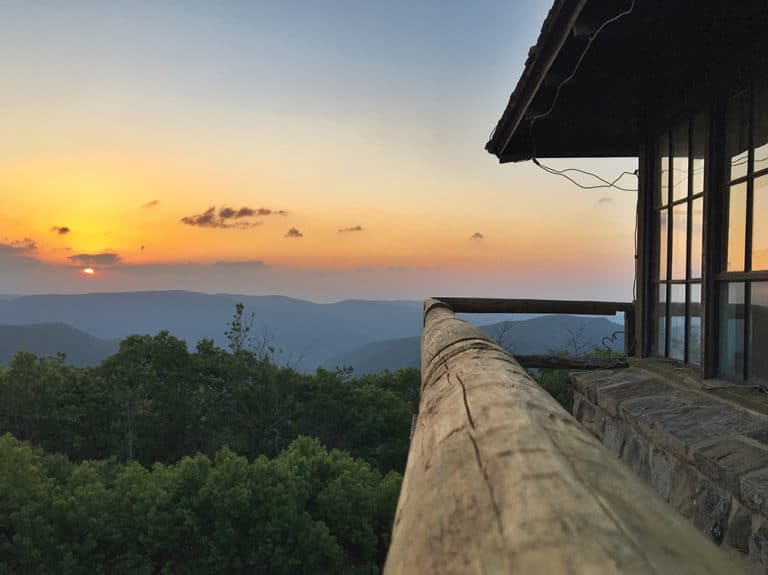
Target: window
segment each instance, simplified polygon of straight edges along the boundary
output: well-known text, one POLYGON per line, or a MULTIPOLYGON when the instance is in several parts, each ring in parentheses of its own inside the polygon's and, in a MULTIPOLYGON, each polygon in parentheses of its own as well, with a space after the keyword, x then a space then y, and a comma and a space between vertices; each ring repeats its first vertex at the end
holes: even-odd
POLYGON ((718 277, 720 298, 719 309, 719 376, 730 379, 768 382, 768 357, 756 351, 768 349, 768 83, 754 86, 732 97, 728 102, 726 116, 724 211, 725 252, 718 277))
POLYGON ((703 206, 707 136, 707 115, 701 114, 677 125, 670 131, 660 136, 656 142, 655 214, 658 233, 657 253, 658 257, 657 275, 655 279, 654 354, 693 364, 701 364, 701 322, 703 206))

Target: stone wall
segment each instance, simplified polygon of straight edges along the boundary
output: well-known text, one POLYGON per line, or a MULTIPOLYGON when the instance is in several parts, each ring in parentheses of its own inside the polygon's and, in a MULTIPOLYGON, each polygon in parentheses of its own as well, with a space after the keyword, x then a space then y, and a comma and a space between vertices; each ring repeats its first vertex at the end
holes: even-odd
POLYGON ((574 416, 612 452, 652 487, 668 502, 715 543, 748 555, 751 560, 768 568, 768 417, 724 401, 710 394, 673 383, 652 372, 637 368, 574 374, 574 416))

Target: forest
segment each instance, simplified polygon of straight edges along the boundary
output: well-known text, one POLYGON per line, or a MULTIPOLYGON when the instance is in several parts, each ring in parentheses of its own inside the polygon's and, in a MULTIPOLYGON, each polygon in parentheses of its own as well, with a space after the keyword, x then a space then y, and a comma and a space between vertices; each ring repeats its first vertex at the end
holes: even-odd
POLYGON ((251 336, 251 327, 239 304, 227 331, 228 349, 223 349, 204 339, 190 352, 185 343, 166 332, 123 339, 118 352, 95 367, 78 368, 67 364, 65 356, 41 357, 20 351, 0 372, 0 573, 144 574, 251 573, 378 573, 384 560, 408 448, 411 423, 418 403, 419 373, 412 369, 355 377, 349 369, 324 370, 308 375, 274 362, 275 346, 251 336))
MULTIPOLYGON (((409 446, 410 429, 418 407, 420 375, 414 368, 355 377, 349 367, 304 374, 291 365, 278 365, 274 343, 252 333, 253 320, 239 303, 226 330, 227 349, 204 339, 191 352, 185 342, 167 333, 128 336, 120 344, 119 351, 94 367, 73 367, 63 355, 48 358, 20 351, 0 371, 0 573, 69 574, 367 574, 380 573, 385 557, 409 446)), ((571 393, 564 372, 543 370, 537 374, 540 384, 568 408, 571 393)))

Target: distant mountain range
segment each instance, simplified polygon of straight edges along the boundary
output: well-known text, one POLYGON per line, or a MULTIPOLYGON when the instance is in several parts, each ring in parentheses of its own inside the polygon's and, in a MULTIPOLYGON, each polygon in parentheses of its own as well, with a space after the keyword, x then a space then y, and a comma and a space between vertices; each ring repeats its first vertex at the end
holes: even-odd
POLYGON ((28 325, 0 325, 0 364, 7 364, 17 351, 29 351, 38 355, 49 356, 59 353, 64 353, 68 362, 78 366, 94 365, 118 350, 119 340, 100 339, 66 324, 60 323, 45 323, 28 325))
MULTIPOLYGON (((614 351, 623 352, 623 334, 615 332, 622 330, 621 325, 602 317, 589 317, 558 315, 550 315, 523 320, 498 323, 479 328, 493 338, 497 339, 505 323, 509 324, 503 341, 504 347, 514 354, 527 355, 566 351, 572 353, 577 352, 582 354, 590 352, 595 348, 605 349, 602 344, 602 339, 616 333, 615 342, 606 342, 614 351)), ((355 374, 375 373, 385 369, 394 370, 402 368, 420 366, 420 337, 400 338, 364 344, 333 357, 324 363, 324 367, 331 369, 337 366, 348 366, 353 368, 355 374)))
MULTIPOLYGON (((155 334, 164 329, 187 342, 191 349, 203 338, 213 339, 219 346, 226 346, 225 331, 238 301, 244 303, 246 315, 254 314, 253 334, 264 335, 283 352, 276 358, 280 362, 300 362, 299 369, 312 370, 319 366, 353 365, 357 374, 406 366, 419 366, 419 335, 422 325, 422 303, 414 301, 376 301, 352 300, 323 304, 279 296, 249 296, 225 294, 206 294, 183 291, 160 291, 70 295, 0 296, 0 363, 6 363, 16 350, 27 350, 50 356, 62 350, 75 365, 95 364, 116 350, 120 339, 133 334, 155 334)), ((604 318, 586 318, 566 316, 546 316, 522 320, 519 315, 507 337, 512 348, 519 353, 537 353, 562 347, 570 329, 583 329, 583 336, 591 345, 620 327, 604 318)), ((495 324, 510 316, 490 314, 471 317, 476 322, 495 324)))

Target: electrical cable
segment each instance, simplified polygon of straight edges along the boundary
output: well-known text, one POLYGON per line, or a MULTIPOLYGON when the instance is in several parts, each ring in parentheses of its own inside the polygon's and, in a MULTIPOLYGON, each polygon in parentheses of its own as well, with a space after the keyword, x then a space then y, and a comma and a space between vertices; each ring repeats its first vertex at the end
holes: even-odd
MULTIPOLYGON (((616 183, 630 172, 624 172, 612 181, 607 180, 591 172, 574 168, 563 170, 557 170, 540 162, 536 156, 536 147, 533 129, 536 122, 552 114, 558 101, 561 89, 567 83, 574 78, 581 64, 595 39, 602 31, 606 27, 612 23, 632 13, 635 6, 635 0, 631 0, 629 8, 603 22, 590 37, 570 74, 562 81, 557 86, 553 100, 548 110, 535 115, 529 122, 529 136, 531 143, 531 153, 534 164, 548 173, 560 176, 565 178, 578 187, 585 189, 614 188, 624 191, 632 191, 637 192, 638 190, 620 186, 616 183), (582 184, 566 174, 568 172, 578 172, 593 177, 603 183, 589 186, 582 184)), ((637 175, 637 170, 631 175, 637 175)))

